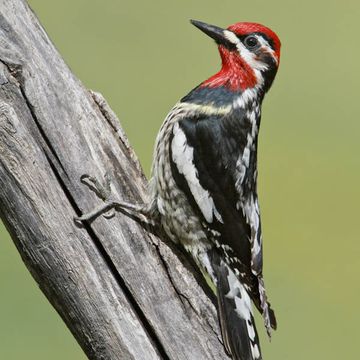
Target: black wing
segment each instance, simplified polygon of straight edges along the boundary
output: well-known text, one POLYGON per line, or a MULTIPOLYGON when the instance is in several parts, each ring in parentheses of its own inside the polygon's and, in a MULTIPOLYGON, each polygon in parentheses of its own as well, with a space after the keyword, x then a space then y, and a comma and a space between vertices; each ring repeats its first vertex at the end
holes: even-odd
POLYGON ((238 206, 239 194, 236 185, 237 162, 246 144, 247 129, 240 125, 240 119, 211 116, 213 117, 186 118, 175 124, 173 136, 171 143, 172 171, 178 185, 186 194, 199 214, 209 228, 221 233, 220 244, 232 249, 234 254, 245 268, 251 270, 251 230, 241 207, 238 206))
MULTIPOLYGON (((229 266, 238 271, 256 306, 262 313, 267 306, 267 301, 259 291, 259 277, 254 274, 261 275, 262 265, 262 251, 258 244, 256 271, 253 271, 254 261, 253 263, 254 232, 245 210, 239 202, 239 176, 244 176, 242 189, 244 197, 249 193, 256 195, 255 173, 256 169, 256 158, 250 158, 244 175, 239 169, 239 160, 247 144, 247 136, 251 128, 251 124, 245 117, 243 113, 238 112, 234 115, 222 116, 212 116, 200 115, 189 118, 184 118, 174 125, 173 137, 170 146, 173 175, 178 186, 184 191, 193 207, 203 219, 205 226, 221 235, 217 238, 219 251, 223 252, 224 257, 232 258, 234 260, 229 262, 229 266)), ((258 229, 261 233, 259 213, 254 211, 253 215, 258 217, 258 229)), ((270 321, 275 328, 275 319, 271 311, 270 321)), ((249 155, 256 157, 256 150, 249 155)), ((257 235, 261 240, 261 234, 257 235)))

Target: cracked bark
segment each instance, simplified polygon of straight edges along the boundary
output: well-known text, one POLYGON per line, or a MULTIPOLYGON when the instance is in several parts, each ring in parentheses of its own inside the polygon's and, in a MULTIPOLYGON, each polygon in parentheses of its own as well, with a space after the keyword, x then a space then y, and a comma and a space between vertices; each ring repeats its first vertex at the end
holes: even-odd
POLYGON ((99 199, 78 181, 84 172, 101 178, 108 171, 113 180, 112 191, 120 198, 141 203, 146 197, 146 181, 136 157, 115 115, 100 94, 89 92, 69 70, 24 0, 0 0, 0 214, 26 265, 43 292, 58 312, 90 359, 226 359, 218 328, 215 306, 206 294, 192 265, 175 247, 145 230, 130 218, 118 213, 112 220, 100 217, 86 227, 77 227, 72 218, 99 205, 99 199))

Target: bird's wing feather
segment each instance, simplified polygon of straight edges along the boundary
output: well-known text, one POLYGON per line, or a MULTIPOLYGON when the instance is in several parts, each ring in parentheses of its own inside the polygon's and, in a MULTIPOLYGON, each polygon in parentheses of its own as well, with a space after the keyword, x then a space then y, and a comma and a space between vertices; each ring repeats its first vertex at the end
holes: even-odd
POLYGON ((260 232, 260 215, 256 210, 257 200, 252 204, 247 204, 249 208, 245 208, 240 200, 239 185, 239 160, 246 143, 246 130, 241 125, 239 119, 226 119, 214 116, 203 118, 185 118, 174 124, 173 137, 171 143, 171 155, 173 174, 180 188, 185 192, 192 203, 194 208, 198 210, 209 228, 218 231, 221 235, 221 245, 227 246, 232 249, 244 267, 250 270, 254 264, 257 268, 262 265, 262 258, 261 245, 252 238, 258 235, 253 233, 253 227, 251 221, 256 221, 260 232), (256 249, 256 263, 255 265, 252 256, 256 249))
POLYGON ((269 333, 271 327, 276 328, 276 320, 274 314, 267 301, 262 276, 262 253, 260 217, 256 194, 256 188, 251 188, 255 184, 249 183, 239 188, 239 182, 244 181, 241 177, 244 171, 250 171, 253 175, 255 170, 250 168, 256 164, 256 158, 249 161, 245 170, 240 169, 239 161, 243 156, 243 152, 246 147, 247 135, 248 130, 239 118, 225 118, 221 116, 196 116, 183 118, 174 124, 170 148, 172 173, 177 184, 187 196, 189 202, 202 218, 206 228, 212 229, 212 234, 221 234, 216 239, 219 251, 223 253, 225 259, 233 258, 228 263, 232 270, 239 274, 256 306, 263 315, 269 333), (247 201, 240 201, 242 196, 246 197, 247 201))

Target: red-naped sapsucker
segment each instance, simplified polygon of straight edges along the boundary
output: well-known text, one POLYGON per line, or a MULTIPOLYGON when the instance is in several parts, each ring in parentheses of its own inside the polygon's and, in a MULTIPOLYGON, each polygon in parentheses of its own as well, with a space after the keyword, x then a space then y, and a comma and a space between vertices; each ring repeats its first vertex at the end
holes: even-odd
MULTIPOLYGON (((241 22, 224 29, 198 21, 191 21, 194 25, 216 41, 222 61, 222 67, 220 71, 199 85, 177 103, 167 116, 156 139, 149 194, 149 203, 144 206, 136 206, 125 203, 108 203, 103 206, 117 205, 133 211, 139 211, 153 221, 160 223, 168 236, 175 242, 181 244, 192 257, 202 272, 208 274, 217 291, 219 320, 226 350, 234 359, 245 360, 261 359, 260 345, 252 311, 252 301, 262 315, 269 335, 272 328, 276 329, 276 320, 266 296, 263 275, 262 237, 260 215, 257 192, 257 145, 261 114, 261 104, 275 77, 280 61, 280 40, 273 31, 261 24, 241 22)), ((98 213, 93 212, 80 218, 86 220, 98 213)))

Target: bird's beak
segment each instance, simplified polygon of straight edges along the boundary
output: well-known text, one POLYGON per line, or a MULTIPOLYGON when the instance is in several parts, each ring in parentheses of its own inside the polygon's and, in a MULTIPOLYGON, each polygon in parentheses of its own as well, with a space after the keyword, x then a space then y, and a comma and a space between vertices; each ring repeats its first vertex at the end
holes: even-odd
POLYGON ((232 44, 227 38, 225 35, 225 29, 199 21, 195 20, 190 20, 191 23, 202 31, 210 37, 215 40, 218 45, 230 45, 232 44))

